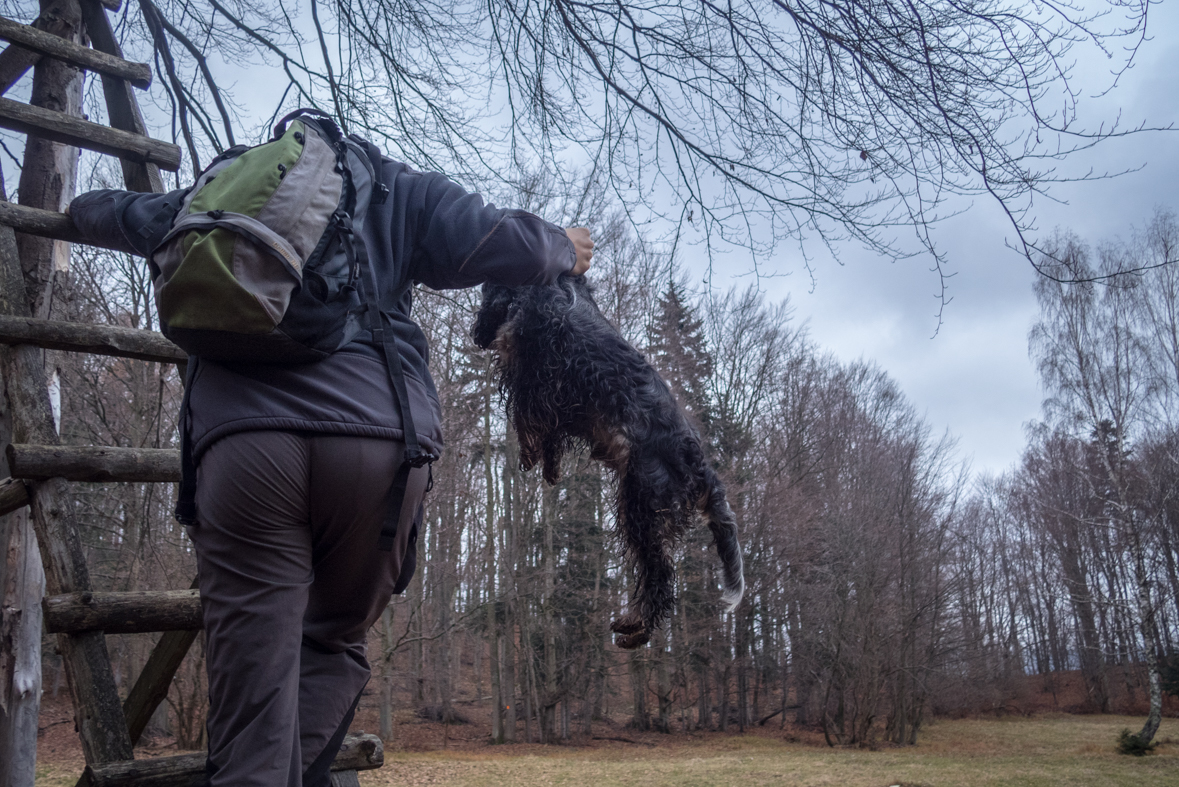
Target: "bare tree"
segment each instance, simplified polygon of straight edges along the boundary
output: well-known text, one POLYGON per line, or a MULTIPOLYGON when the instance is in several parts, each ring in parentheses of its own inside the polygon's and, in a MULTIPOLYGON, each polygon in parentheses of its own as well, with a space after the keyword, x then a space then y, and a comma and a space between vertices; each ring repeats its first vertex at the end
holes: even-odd
MULTIPOLYGON (((244 107, 240 78, 272 80, 281 106, 318 105, 337 112, 348 128, 382 140, 392 152, 420 166, 444 169, 475 183, 518 180, 519 167, 569 173, 572 161, 590 167, 637 219, 659 218, 680 237, 702 241, 710 248, 736 243, 764 253, 778 240, 832 242, 849 238, 892 258, 925 249, 943 262, 931 231, 954 195, 985 195, 1000 203, 1022 242, 1031 225, 1030 199, 1063 178, 1052 162, 1127 130, 1106 122, 1086 127, 1081 97, 1113 86, 1146 38, 1147 0, 1029 6, 1001 1, 914 3, 892 0, 787 3, 774 0, 735 5, 678 2, 599 5, 561 0, 434 0, 424 3, 361 0, 249 3, 239 0, 139 0, 124 7, 119 26, 124 51, 153 62, 161 77, 151 90, 165 111, 153 121, 185 145, 194 171, 212 153, 252 135, 258 117, 280 107, 244 107), (1109 85, 1075 84, 1072 66, 1085 52, 1113 64, 1109 85), (897 232, 915 227, 917 247, 897 232)), ((32 0, 7 0, 11 14, 32 19, 32 0)))

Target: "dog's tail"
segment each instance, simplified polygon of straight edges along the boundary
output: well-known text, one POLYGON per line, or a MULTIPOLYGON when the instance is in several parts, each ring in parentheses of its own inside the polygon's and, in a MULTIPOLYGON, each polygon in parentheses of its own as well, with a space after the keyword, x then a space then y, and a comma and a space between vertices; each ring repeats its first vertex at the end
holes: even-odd
POLYGON ((726 606, 726 612, 731 612, 741 601, 745 588, 743 573, 743 560, 737 534, 737 526, 734 514, 726 499, 725 489, 723 484, 710 467, 706 467, 706 489, 703 511, 708 520, 708 525, 714 537, 714 543, 721 561, 724 584, 722 599, 726 606))

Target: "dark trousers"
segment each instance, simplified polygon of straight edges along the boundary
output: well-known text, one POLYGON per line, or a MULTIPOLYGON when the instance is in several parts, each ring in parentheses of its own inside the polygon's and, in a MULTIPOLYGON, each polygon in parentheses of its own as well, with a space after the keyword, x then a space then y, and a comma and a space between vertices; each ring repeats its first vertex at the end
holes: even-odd
POLYGON ((197 479, 198 524, 188 529, 197 552, 205 631, 210 704, 208 722, 211 784, 238 787, 297 787, 322 780, 303 775, 310 767, 317 775, 336 753, 333 737, 348 720, 371 671, 365 657, 366 632, 388 603, 407 549, 412 520, 427 485, 427 470, 413 470, 392 553, 377 549, 378 534, 388 506, 386 497, 405 448, 400 442, 371 438, 276 431, 254 431, 231 435, 214 443, 201 459, 197 479))

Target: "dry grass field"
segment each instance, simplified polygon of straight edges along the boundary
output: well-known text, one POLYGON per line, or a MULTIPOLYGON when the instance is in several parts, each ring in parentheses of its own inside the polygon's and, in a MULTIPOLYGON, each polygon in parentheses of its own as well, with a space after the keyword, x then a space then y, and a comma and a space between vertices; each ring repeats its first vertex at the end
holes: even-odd
MULTIPOLYGON (((1154 754, 1141 758, 1118 755, 1113 746, 1119 729, 1139 729, 1141 717, 1060 715, 1025 718, 944 720, 925 728, 916 747, 900 748, 883 747, 876 751, 828 748, 812 735, 801 736, 762 728, 754 735, 659 736, 619 732, 615 739, 595 740, 589 745, 491 747, 455 736, 445 749, 415 744, 389 746, 385 768, 360 775, 363 787, 415 787, 419 785, 449 785, 453 787, 492 787, 566 785, 573 787, 738 785, 825 785, 853 787, 1031 787, 1063 785, 1079 787, 1179 787, 1179 719, 1165 719, 1157 739, 1162 742, 1154 754)), ((38 769, 38 787, 72 787, 81 766, 75 757, 52 758, 45 751, 38 769)), ((398 731, 412 741, 412 723, 398 724, 398 731)))
POLYGON ((1032 787, 1052 785, 1107 787, 1176 787, 1179 783, 1179 719, 1165 719, 1157 740, 1164 741, 1152 755, 1137 759, 1114 752, 1115 735, 1123 728, 1139 729, 1140 717, 1058 715, 1053 717, 941 721, 927 728, 916 747, 867 750, 831 749, 811 741, 795 742, 767 736, 713 736, 695 741, 664 737, 665 745, 650 745, 659 738, 644 736, 642 744, 577 747, 528 747, 528 753, 512 755, 508 750, 408 752, 389 751, 384 769, 361 775, 364 787, 405 787, 413 785, 451 785, 455 787, 506 787, 510 785, 563 785, 593 787, 678 785, 845 785, 849 787, 925 786, 932 787, 1032 787))

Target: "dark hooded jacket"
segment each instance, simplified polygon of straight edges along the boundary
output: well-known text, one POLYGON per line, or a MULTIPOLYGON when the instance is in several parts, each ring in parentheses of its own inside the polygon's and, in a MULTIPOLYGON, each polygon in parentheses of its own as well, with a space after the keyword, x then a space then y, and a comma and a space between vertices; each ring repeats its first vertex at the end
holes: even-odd
MULTIPOLYGON (((549 283, 574 267, 576 254, 564 230, 525 211, 499 209, 436 173, 420 173, 401 163, 384 159, 381 179, 390 192, 383 204, 372 204, 360 230, 383 289, 380 301, 387 333, 394 335, 404 368, 415 428, 423 448, 437 456, 442 446, 439 399, 428 369, 428 350, 423 332, 410 317, 414 282, 436 289, 470 287, 487 281, 512 286, 549 283)), ((186 424, 196 459, 216 440, 231 433, 265 428, 403 439, 403 431, 383 354, 365 328, 352 343, 321 362, 292 366, 224 364, 201 360, 193 373, 186 424)), ((84 239, 146 257, 167 230, 185 192, 154 194, 104 190, 85 193, 71 203, 70 212, 84 239)))

